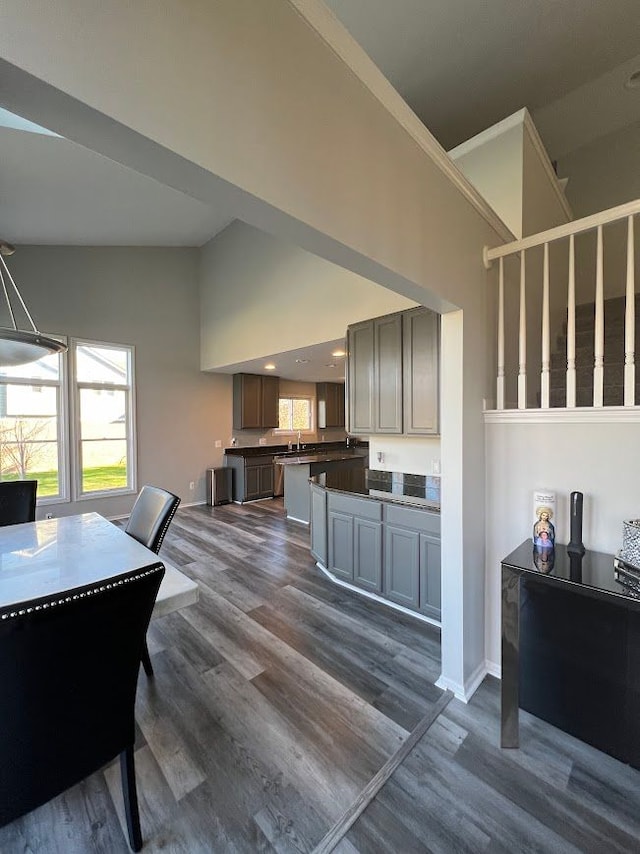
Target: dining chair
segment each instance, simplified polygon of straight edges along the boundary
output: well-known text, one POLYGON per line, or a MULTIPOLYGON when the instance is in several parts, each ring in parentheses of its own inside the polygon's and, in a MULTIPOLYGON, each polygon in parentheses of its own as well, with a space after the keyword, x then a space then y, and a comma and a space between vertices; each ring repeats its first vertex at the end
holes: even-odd
POLYGON ((0 481, 0 526, 4 526, 35 521, 37 480, 18 480, 14 481, 0 481))
MULTIPOLYGON (((157 554, 160 550, 165 535, 179 505, 181 499, 172 493, 158 487, 148 485, 144 485, 137 497, 125 529, 126 533, 157 554)), ((153 676, 153 670, 147 644, 145 639, 141 660, 147 676, 153 676)))
POLYGON ((40 599, 0 608, 0 682, 3 691, 0 706, 0 827, 27 813, 91 775, 119 755, 129 843, 134 852, 142 847, 134 762, 135 721, 134 710, 138 671, 146 632, 164 568, 160 562, 95 586, 57 594, 52 600, 40 599))

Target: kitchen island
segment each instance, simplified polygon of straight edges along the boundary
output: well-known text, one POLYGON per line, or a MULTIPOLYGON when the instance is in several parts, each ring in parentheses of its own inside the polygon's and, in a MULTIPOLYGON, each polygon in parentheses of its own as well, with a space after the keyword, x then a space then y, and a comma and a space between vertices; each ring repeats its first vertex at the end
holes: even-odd
MULTIPOLYGON (((439 624, 441 609, 440 504, 410 494, 386 492, 380 489, 379 474, 363 468, 323 473, 311 479, 311 552, 319 567, 334 581, 397 608, 417 614, 431 622, 439 624)), ((417 491, 410 479, 422 476, 404 475, 409 492, 417 491)))
POLYGON ((288 518, 306 524, 310 524, 311 508, 310 477, 325 472, 343 472, 350 469, 357 469, 364 471, 364 457, 346 449, 344 450, 314 451, 302 451, 296 454, 278 455, 274 456, 274 464, 282 466, 284 471, 284 504, 288 518))

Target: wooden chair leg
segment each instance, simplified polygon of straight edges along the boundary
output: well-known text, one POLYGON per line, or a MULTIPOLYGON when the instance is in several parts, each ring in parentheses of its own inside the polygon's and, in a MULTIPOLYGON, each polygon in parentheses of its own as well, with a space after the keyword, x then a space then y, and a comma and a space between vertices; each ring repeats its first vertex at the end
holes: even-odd
POLYGON ((152 677, 154 674, 153 668, 151 663, 150 656, 146 639, 145 638, 144 646, 141 659, 143 667, 145 672, 148 677, 152 677))
POLYGON ((134 748, 132 744, 124 750, 120 755, 121 777, 126 818, 130 847, 135 853, 142 849, 142 837, 140 823, 135 774, 134 753, 134 748))

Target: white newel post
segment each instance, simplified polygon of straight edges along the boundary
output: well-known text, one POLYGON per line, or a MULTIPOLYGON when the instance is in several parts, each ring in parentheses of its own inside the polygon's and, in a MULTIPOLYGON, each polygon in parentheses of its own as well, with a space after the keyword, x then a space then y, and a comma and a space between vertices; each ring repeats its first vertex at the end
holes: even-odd
POLYGON ((544 247, 543 278, 542 332, 541 350, 542 354, 541 387, 541 408, 549 408, 550 404, 550 329, 549 306, 549 244, 545 242, 544 247))
POLYGON ((628 220, 627 250, 626 293, 625 318, 625 356, 624 379, 624 406, 635 406, 635 291, 634 268, 634 226, 633 215, 629 215, 628 220))
POLYGON ((604 369, 604 293, 603 270, 603 228, 600 224, 597 229, 596 279, 595 308, 594 359, 593 407, 603 407, 604 369))
POLYGON ((576 375, 575 352, 575 241, 573 233, 569 239, 569 263, 568 286, 567 333, 567 343, 566 404, 567 408, 575 408, 576 402, 576 375))
POLYGON ((521 249, 520 256, 520 292, 519 337, 519 363, 518 386, 518 409, 526 409, 527 405, 526 378, 526 301, 525 278, 525 251, 521 249))
POLYGON ((504 409, 504 391, 505 377, 504 354, 504 260, 501 256, 499 260, 499 283, 498 306, 498 321, 497 362, 497 409, 500 410, 504 409))

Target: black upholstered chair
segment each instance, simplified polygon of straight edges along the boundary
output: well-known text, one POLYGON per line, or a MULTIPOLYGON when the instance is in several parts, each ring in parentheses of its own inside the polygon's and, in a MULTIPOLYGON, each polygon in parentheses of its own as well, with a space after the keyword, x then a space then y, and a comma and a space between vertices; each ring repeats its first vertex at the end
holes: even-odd
MULTIPOLYGON (((125 528, 125 532, 157 554, 160 549, 167 530, 180 503, 180 498, 174 494, 160 488, 148 485, 144 485, 138 495, 125 528)), ((147 676, 153 676, 153 670, 147 645, 145 641, 141 660, 147 676)))
POLYGON ((37 480, 18 480, 14 481, 0 481, 0 526, 4 526, 35 521, 37 480))
POLYGON ((0 684, 3 690, 0 705, 0 827, 36 808, 87 777, 119 755, 129 841, 134 852, 142 848, 134 764, 134 707, 139 666, 146 631, 164 569, 160 563, 92 588, 55 595, 52 601, 42 599, 0 609, 0 684))

